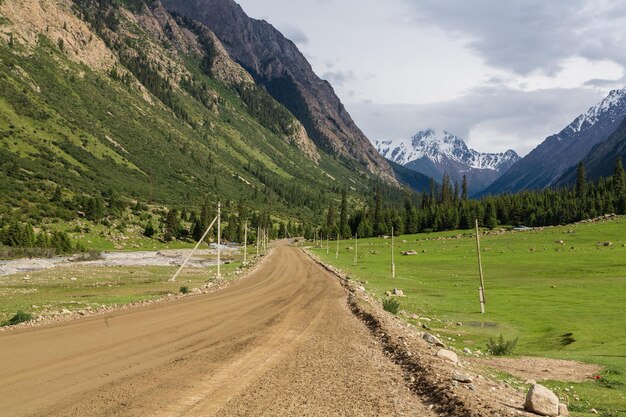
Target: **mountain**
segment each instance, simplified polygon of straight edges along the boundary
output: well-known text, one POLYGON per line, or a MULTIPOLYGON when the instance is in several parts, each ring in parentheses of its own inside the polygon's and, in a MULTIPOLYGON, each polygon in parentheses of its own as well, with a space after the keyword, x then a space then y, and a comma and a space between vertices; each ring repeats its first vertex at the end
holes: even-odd
MULTIPOLYGON (((596 181, 603 177, 607 177, 613 175, 613 173, 617 158, 621 158, 623 162, 626 162, 626 117, 614 133, 606 140, 597 145, 587 154, 583 160, 588 179, 596 181)), ((576 166, 572 166, 559 180, 558 185, 571 185, 576 183, 576 166)))
POLYGON ((626 116, 626 89, 612 91, 600 102, 578 117, 570 124, 557 134, 549 137, 525 157, 516 163, 503 175, 484 191, 484 194, 497 194, 507 192, 515 192, 525 189, 539 189, 558 185, 561 177, 567 170, 574 166, 586 156, 594 146, 606 140, 615 131, 626 116))
POLYGON ((287 39, 269 23, 248 17, 240 6, 232 0, 163 0, 163 4, 171 11, 202 22, 215 33, 232 58, 248 71, 273 97, 287 108, 301 121, 309 135, 319 147, 343 158, 355 159, 369 171, 384 177, 391 182, 395 182, 392 170, 383 158, 378 155, 365 136, 353 121, 329 83, 316 75, 309 63, 293 42, 287 39))
POLYGON ((419 132, 409 140, 377 140, 373 142, 379 153, 387 159, 408 168, 439 180, 446 172, 453 182, 461 183, 464 175, 468 178, 468 191, 470 195, 481 191, 495 180, 504 172, 520 159, 515 151, 509 150, 503 153, 480 153, 472 149, 469 149, 464 140, 446 131, 440 132, 430 129, 419 132))
MULTIPOLYGON (((16 0, 0 2, 0 219, 0 223, 19 215, 24 222, 45 218, 70 218, 90 204, 89 197, 114 196, 175 207, 197 207, 206 201, 223 201, 228 211, 241 202, 248 207, 295 219, 320 219, 330 203, 337 202, 342 189, 348 189, 356 200, 373 197, 372 184, 380 181, 351 156, 320 148, 309 136, 304 126, 290 110, 271 96, 243 66, 236 62, 210 28, 187 17, 169 13, 159 1, 127 0, 16 0)), ((401 197, 403 191, 382 182, 401 197)))

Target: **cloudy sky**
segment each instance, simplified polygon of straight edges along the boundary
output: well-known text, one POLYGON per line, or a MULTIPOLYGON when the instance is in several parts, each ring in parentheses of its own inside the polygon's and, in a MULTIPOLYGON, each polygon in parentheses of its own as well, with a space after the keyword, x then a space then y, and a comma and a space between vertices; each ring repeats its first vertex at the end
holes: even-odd
POLYGON ((371 139, 407 138, 424 128, 445 129, 466 139, 470 146, 482 152, 502 151, 512 148, 524 155, 551 134, 559 131, 614 88, 623 88, 626 83, 626 2, 606 0, 471 0, 237 0, 249 15, 270 22, 298 45, 320 77, 329 80, 357 123, 371 139))

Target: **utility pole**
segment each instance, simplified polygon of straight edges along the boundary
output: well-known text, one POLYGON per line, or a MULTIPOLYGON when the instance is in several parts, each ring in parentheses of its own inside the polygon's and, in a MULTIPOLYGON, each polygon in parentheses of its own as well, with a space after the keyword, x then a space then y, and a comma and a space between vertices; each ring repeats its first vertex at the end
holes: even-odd
POLYGON ((243 265, 245 266, 247 263, 247 220, 244 224, 244 258, 243 265))
POLYGON ((392 278, 395 278, 395 269, 394 250, 394 229, 392 225, 391 245, 391 264, 392 278))
POLYGON ((329 234, 327 234, 327 239, 326 254, 329 255, 329 234))
POLYGON ((483 315, 485 312, 485 303, 486 305, 485 292, 484 281, 481 256, 479 234, 478 221, 476 218, 475 224, 476 236, 477 250, 479 271, 480 281, 479 295, 481 312, 483 315))
POLYGON ((218 202, 217 226, 218 230, 217 239, 217 278, 220 279, 221 277, 221 246, 220 248, 221 242, 221 202, 218 202))

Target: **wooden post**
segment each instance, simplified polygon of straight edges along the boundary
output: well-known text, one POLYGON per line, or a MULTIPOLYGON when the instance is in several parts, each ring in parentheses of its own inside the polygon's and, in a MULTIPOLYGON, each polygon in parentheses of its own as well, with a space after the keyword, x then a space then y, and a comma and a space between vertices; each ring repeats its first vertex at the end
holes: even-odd
POLYGON ((218 202, 217 226, 218 230, 217 237, 217 278, 220 279, 221 277, 221 246, 220 248, 221 242, 221 202, 218 202))
POLYGON ((244 258, 243 265, 245 266, 247 263, 247 222, 245 222, 244 225, 244 258))
POLYGON ((354 264, 355 266, 358 262, 358 233, 356 233, 355 236, 355 251, 354 260, 354 264))
POLYGON ((260 226, 257 226, 256 244, 256 255, 257 259, 259 257, 259 253, 260 235, 260 226))
POLYGON ((173 277, 169 279, 169 282, 174 282, 182 270, 186 265, 195 251, 197 250, 200 245, 206 238, 209 232, 212 228, 217 220, 216 216, 211 223, 202 236, 196 244, 194 248, 188 255, 184 261, 176 272, 173 277))
POLYGON ((336 245, 336 249, 335 258, 338 259, 339 251, 339 234, 337 234, 336 245))
POLYGON ((327 234, 327 239, 326 239, 327 241, 326 254, 329 255, 329 234, 327 234))
POLYGON ((476 237, 477 249, 478 261, 480 281, 480 286, 479 290, 480 294, 480 299, 481 313, 485 314, 485 306, 486 302, 484 281, 481 256, 480 245, 479 230, 478 225, 478 221, 476 218, 475 223, 476 237))
POLYGON ((391 245, 391 264, 392 278, 395 278, 395 268, 394 249, 394 229, 392 225, 391 245))

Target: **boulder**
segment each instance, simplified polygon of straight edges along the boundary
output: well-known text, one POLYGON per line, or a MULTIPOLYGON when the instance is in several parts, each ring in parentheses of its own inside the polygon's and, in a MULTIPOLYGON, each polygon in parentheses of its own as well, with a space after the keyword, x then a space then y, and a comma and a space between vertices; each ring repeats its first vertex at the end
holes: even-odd
POLYGON ((408 250, 410 251, 406 251, 402 252, 402 255, 407 256, 417 255, 417 252, 413 250, 408 250))
POLYGON ((441 358, 455 364, 459 363, 458 362, 458 357, 456 353, 445 349, 440 349, 436 354, 437 357, 441 358))
POLYGON ((402 290, 395 288, 393 290, 393 295, 396 296, 404 296, 404 294, 402 290))
POLYGON ((525 410, 544 416, 555 417, 559 415, 559 399, 554 393, 547 388, 539 384, 533 384, 527 394, 524 406, 525 410))
POLYGON ((457 372, 455 372, 452 377, 453 380, 464 383, 469 383, 473 382, 473 379, 468 375, 463 373, 457 372))
POLYGON ((569 413, 568 408, 566 404, 561 403, 559 406, 558 411, 559 409, 559 416, 568 417, 569 415, 569 413))
POLYGON ((437 337, 432 335, 428 333, 424 333, 423 336, 422 336, 425 341, 429 343, 440 347, 444 347, 445 346, 437 337))

